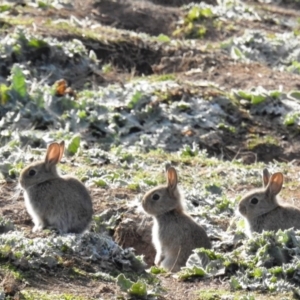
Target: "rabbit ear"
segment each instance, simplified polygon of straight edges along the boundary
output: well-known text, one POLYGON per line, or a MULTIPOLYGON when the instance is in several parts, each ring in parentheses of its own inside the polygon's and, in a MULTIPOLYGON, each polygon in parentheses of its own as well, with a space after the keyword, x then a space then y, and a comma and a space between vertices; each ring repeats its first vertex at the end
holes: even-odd
POLYGON ((65 142, 63 141, 59 144, 60 148, 60 155, 59 160, 60 162, 62 158, 64 153, 65 146, 65 142))
POLYGON ((270 178, 269 183, 267 187, 267 191, 271 194, 269 195, 275 196, 280 192, 283 184, 283 174, 279 172, 278 173, 274 173, 270 178))
POLYGON ((178 180, 177 173, 174 167, 170 166, 166 171, 167 178, 167 182, 168 188, 170 191, 174 191, 176 189, 178 180))
POLYGON ((265 188, 268 184, 270 179, 270 174, 267 168, 264 168, 263 171, 263 175, 262 177, 263 181, 263 185, 265 188))
POLYGON ((45 159, 46 169, 49 170, 50 170, 51 167, 55 165, 60 161, 61 157, 61 151, 60 144, 56 143, 53 143, 48 146, 47 153, 45 159))
POLYGON ((167 173, 167 171, 171 166, 172 165, 168 162, 166 163, 165 164, 165 170, 167 173))

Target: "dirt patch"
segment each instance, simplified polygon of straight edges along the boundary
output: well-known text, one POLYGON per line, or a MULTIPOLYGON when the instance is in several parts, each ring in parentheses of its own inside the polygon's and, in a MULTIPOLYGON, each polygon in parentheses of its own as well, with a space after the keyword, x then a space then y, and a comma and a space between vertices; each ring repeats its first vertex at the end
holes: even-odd
POLYGON ((164 6, 174 6, 179 7, 183 5, 186 5, 192 3, 199 3, 204 2, 210 4, 216 4, 216 1, 214 0, 208 0, 204 1, 200 0, 165 0, 147 0, 150 2, 164 6))
POLYGON ((171 34, 175 27, 175 23, 182 14, 179 9, 157 5, 147 1, 118 0, 113 2, 108 0, 102 1, 94 4, 94 13, 96 10, 97 16, 93 17, 102 24, 107 25, 112 25, 117 28, 131 30, 137 32, 142 32, 156 36, 160 34, 164 34, 168 35, 171 34))
MULTIPOLYGON (((100 279, 96 280, 87 274, 93 273, 94 269, 93 263, 84 260, 70 255, 69 259, 64 259, 64 265, 51 270, 47 267, 39 269, 39 271, 29 270, 24 266, 20 266, 23 275, 33 294, 43 291, 52 295, 64 293, 69 294, 96 299, 100 297, 104 299, 110 299, 121 296, 128 297, 112 282, 106 282, 100 279), (81 272, 87 272, 86 274, 75 272, 73 267, 77 268, 79 265, 81 272)), ((153 263, 155 252, 151 240, 151 229, 152 223, 151 218, 145 216, 141 213, 134 209, 125 211, 122 220, 116 228, 114 235, 115 240, 120 243, 123 247, 134 247, 137 254, 144 255, 150 267, 153 263)), ((9 219, 23 231, 25 236, 32 238, 47 235, 47 233, 30 233, 33 225, 29 216, 26 211, 22 195, 17 197, 14 183, 6 183, 1 185, 0 215, 4 216, 9 219)), ((227 284, 219 282, 217 279, 211 280, 202 280, 196 279, 191 281, 178 283, 178 279, 171 276, 161 274, 159 278, 164 291, 157 299, 168 299, 181 300, 183 295, 192 300, 200 299, 197 290, 208 289, 212 289, 221 283, 222 288, 228 288, 227 284)), ((91 189, 95 214, 103 212, 106 209, 114 209, 118 200, 129 200, 133 198, 135 193, 125 189, 108 189, 91 189)), ((0 273, 0 277, 1 285, 8 291, 7 295, 18 297, 19 291, 25 288, 22 283, 10 276, 0 273)))
MULTIPOLYGON (((23 231, 27 233, 25 236, 32 237, 43 233, 31 233, 33 226, 31 219, 25 208, 24 199, 23 195, 21 191, 17 189, 16 183, 3 183, 0 187, 1 194, 0 209, 0 214, 8 219, 9 219, 23 231)), ((125 200, 129 201, 133 199, 136 193, 124 188, 110 189, 98 188, 94 188, 90 190, 93 201, 93 207, 95 215, 99 214, 107 210, 112 210, 116 208, 116 202, 118 207, 120 207, 120 211, 122 211, 122 206, 117 203, 125 200)))
POLYGON ((117 226, 114 234, 114 238, 116 242, 124 248, 134 248, 137 255, 144 255, 144 259, 150 268, 154 263, 155 254, 155 250, 152 244, 152 230, 151 232, 153 222, 151 218, 145 216, 135 211, 131 212, 133 213, 127 212, 122 220, 117 226))
MULTIPOLYGON (((75 274, 69 267, 76 262, 70 260, 68 267, 66 261, 66 266, 49 272, 49 270, 42 268, 37 272, 29 271, 24 271, 23 275, 26 279, 27 285, 31 286, 30 292, 37 300, 39 293, 51 293, 54 297, 57 293, 57 296, 61 295, 62 291, 66 294, 71 294, 78 297, 90 297, 94 299, 101 297, 104 299, 110 299, 116 295, 120 295, 121 293, 114 283, 110 282, 106 282, 96 281, 86 276, 80 276, 79 274, 75 274)), ((24 289, 26 285, 15 279, 10 275, 5 275, 0 273, 0 280, 2 279, 1 284, 6 292, 6 296, 11 296, 15 299, 20 299, 19 291, 24 289)))
MULTIPOLYGON (((249 89, 259 85, 268 90, 278 90, 281 85, 285 91, 300 89, 300 75, 272 70, 269 66, 258 63, 240 63, 229 57, 227 53, 221 50, 208 50, 203 44, 208 41, 220 41, 237 34, 242 34, 248 27, 274 32, 283 32, 286 28, 282 25, 274 24, 270 21, 263 22, 237 21, 234 30, 214 31, 215 27, 209 27, 207 36, 201 41, 196 40, 192 43, 184 43, 179 40, 177 46, 159 42, 152 38, 129 34, 125 32, 117 33, 116 28, 151 34, 155 36, 162 34, 171 35, 183 13, 177 6, 191 2, 187 0, 117 1, 104 0, 96 3, 92 1, 75 1, 75 9, 61 9, 33 10, 25 8, 23 12, 25 17, 35 18, 36 32, 45 36, 52 36, 62 40, 80 39, 88 50, 93 50, 101 61, 97 70, 88 67, 84 70, 70 67, 70 60, 61 61, 60 68, 68 69, 69 73, 64 76, 74 88, 80 89, 88 82, 93 81, 97 86, 118 82, 126 82, 129 76, 173 74, 177 81, 182 83, 183 89, 172 92, 168 99, 171 103, 194 96, 194 88, 209 101, 216 96, 222 97, 223 92, 233 89, 249 89), (105 26, 98 28, 99 39, 84 36, 80 33, 73 33, 64 28, 50 28, 44 25, 45 19, 69 18, 71 14, 79 18, 87 16, 105 26), (116 69, 110 75, 104 74, 100 68, 105 64, 110 64, 116 69), (215 86, 198 87, 197 83, 207 80, 213 82, 215 86)), ((280 161, 289 161, 300 158, 300 139, 298 126, 284 126, 276 116, 264 111, 249 114, 250 107, 239 107, 234 102, 220 100, 219 104, 228 114, 228 122, 236 131, 210 129, 199 143, 200 149, 206 149, 210 156, 218 156, 228 160, 240 159, 245 163, 280 161), (272 143, 264 138, 268 136, 273 137, 272 143)), ((144 255, 149 267, 153 264, 155 253, 151 240, 151 220, 140 213, 122 206, 123 202, 131 201, 137 194, 127 189, 109 189, 92 188, 91 192, 94 206, 95 214, 116 210, 122 213, 118 225, 110 233, 123 248, 134 247, 137 254, 144 255)), ((34 289, 57 293, 64 291, 80 296, 109 299, 122 295, 116 284, 82 276, 73 276, 70 266, 80 265, 87 272, 93 269, 92 264, 71 257, 65 266, 50 273, 44 268, 38 273, 28 273, 29 283, 34 289)), ((25 209, 23 197, 19 196, 14 184, 6 183, 1 186, 0 214, 10 219, 27 237, 44 236, 31 233, 33 224, 25 209)), ((175 278, 168 275, 159 275, 163 287, 167 287, 166 294, 159 299, 199 299, 198 290, 217 289, 229 289, 229 285, 218 279, 210 280, 197 280, 190 282, 180 282, 175 278)), ((32 50, 23 58, 38 66, 49 59, 51 50, 47 46, 32 50)), ((12 63, 21 61, 21 57, 13 56, 1 68, 1 76, 8 77, 12 63)), ((18 294, 19 284, 0 274, 0 279, 14 294, 18 294)), ((191 135, 191 139, 202 134, 200 129, 196 127, 183 133, 180 128, 176 134, 180 138, 184 135, 191 135)), ((292 16, 292 10, 276 6, 276 15, 292 16)), ((283 196, 298 198, 300 193, 287 190, 283 196)), ((12 30, 10 23, 0 22, 0 26, 12 30)), ((252 186, 237 187, 235 194, 252 186)), ((222 227, 225 231, 229 223, 225 220, 222 227)), ((298 11, 294 11, 293 17, 298 17, 298 11)), ((288 7, 298 7, 290 2, 288 7)), ((52 77, 52 83, 60 78, 52 77)), ((20 12, 14 10, 13 17, 20 12)), ((165 103, 152 104, 158 106, 165 103)))
POLYGON ((299 10, 300 8, 300 4, 296 1, 290 0, 276 1, 272 1, 272 5, 265 5, 264 1, 258 0, 251 0, 246 2, 253 4, 253 3, 264 6, 272 7, 279 11, 287 11, 299 10))

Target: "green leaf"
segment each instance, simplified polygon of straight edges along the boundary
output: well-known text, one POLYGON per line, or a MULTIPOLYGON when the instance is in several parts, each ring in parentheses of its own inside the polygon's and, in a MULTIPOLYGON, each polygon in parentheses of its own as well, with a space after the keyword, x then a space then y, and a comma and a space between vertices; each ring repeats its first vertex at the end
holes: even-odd
POLYGON ((80 110, 77 112, 77 116, 81 119, 85 119, 87 116, 86 111, 82 110, 80 110))
POLYGON ((143 95, 142 92, 138 91, 132 96, 132 98, 128 104, 128 106, 127 104, 128 108, 133 109, 138 102, 139 102, 143 95))
POLYGON ((282 274, 283 272, 283 268, 280 266, 276 266, 274 267, 269 270, 271 274, 278 275, 278 274, 282 274))
POLYGON ((11 89, 18 93, 20 97, 24 98, 27 94, 27 89, 25 79, 25 77, 21 69, 18 65, 14 65, 12 69, 12 80, 11 89))
POLYGON ((12 47, 14 55, 15 54, 16 55, 20 55, 21 54, 22 46, 19 44, 17 44, 12 47))
POLYGON ((206 275, 205 269, 194 266, 192 268, 188 268, 186 267, 181 270, 178 274, 178 278, 182 280, 185 280, 191 277, 198 276, 202 277, 206 275))
POLYGON ((285 231, 279 230, 277 233, 278 238, 278 242, 280 242, 282 244, 286 244, 290 241, 290 237, 288 233, 285 231))
POLYGON ((250 102, 252 95, 251 93, 240 90, 240 91, 237 92, 238 95, 242 98, 246 100, 249 100, 250 102))
POLYGON ((157 274, 166 273, 166 270, 162 268, 156 266, 152 266, 150 269, 150 273, 157 275, 157 274))
POLYGON ((241 289, 241 286, 238 280, 235 276, 232 276, 230 279, 230 285, 233 290, 237 290, 241 289))
POLYGON ((42 1, 38 1, 38 7, 41 8, 47 8, 50 6, 48 4, 42 1))
POLYGON ((75 137, 74 135, 68 145, 67 150, 70 155, 72 155, 76 154, 77 151, 80 145, 80 137, 79 135, 75 135, 75 137))
POLYGON ((131 183, 127 185, 127 188, 132 191, 139 191, 140 189, 139 183, 131 183))
POLYGON ((112 71, 113 70, 113 66, 109 63, 106 64, 105 63, 102 67, 102 70, 104 74, 106 74, 112 71))
POLYGON ((160 42, 170 42, 171 41, 170 37, 166 36, 168 35, 161 34, 157 36, 157 40, 160 42))
POLYGON ((213 12, 212 12, 211 8, 207 7, 208 8, 202 8, 200 12, 201 16, 208 18, 212 17, 213 16, 213 12))
POLYGON ((185 145, 184 144, 183 149, 180 150, 180 156, 183 157, 194 157, 198 155, 199 151, 199 149, 194 147, 192 149, 190 145, 185 145))
POLYGON ((146 284, 140 281, 135 282, 137 283, 133 283, 131 287, 128 292, 129 292, 129 294, 140 297, 143 297, 147 296, 147 288, 146 284))
POLYGON ((262 103, 264 100, 265 102, 266 96, 264 95, 253 95, 252 93, 251 99, 251 103, 255 105, 262 103))
POLYGON ((98 179, 94 179, 93 181, 97 186, 98 187, 106 187, 108 185, 106 181, 100 178, 98 179))
POLYGON ((125 277, 124 274, 120 274, 116 279, 117 284, 120 288, 122 291, 126 291, 126 292, 131 288, 134 283, 125 277))
POLYGON ((189 109, 191 107, 190 103, 182 101, 180 101, 176 104, 179 109, 183 111, 189 109))
POLYGON ((193 7, 193 9, 192 7, 188 13, 187 18, 189 21, 193 21, 198 19, 200 16, 200 8, 198 7, 193 7))
POLYGON ((191 8, 187 15, 187 19, 190 21, 194 21, 200 19, 201 17, 204 18, 211 18, 213 16, 213 12, 212 11, 209 7, 203 8, 198 7, 194 6, 196 7, 191 8))
POLYGON ((231 57, 234 59, 239 59, 244 57, 244 55, 240 49, 234 46, 231 49, 231 57))
POLYGON ((197 31, 199 38, 203 38, 207 32, 207 30, 205 26, 201 25, 201 27, 200 25, 197 31))
POLYGON ((195 251, 193 252, 198 253, 202 253, 206 254, 209 258, 211 260, 216 260, 222 258, 222 255, 221 254, 217 254, 214 250, 202 248, 198 248, 193 250, 195 251))
POLYGON ((263 274, 263 272, 262 268, 255 268, 253 271, 253 276, 257 278, 261 278, 263 274))
POLYGON ((288 68, 287 66, 287 71, 292 72, 297 71, 295 72, 300 72, 300 63, 296 61, 293 61, 292 64, 292 66, 291 64, 288 68))
POLYGON ((271 91, 270 94, 271 97, 278 99, 282 94, 282 92, 278 91, 274 90, 276 91, 271 91))
POLYGON ((4 84, 0 84, 0 101, 1 105, 5 105, 8 101, 9 100, 9 96, 8 91, 9 91, 9 87, 4 84))
POLYGON ((49 45, 45 42, 45 41, 33 38, 34 39, 29 40, 27 44, 29 47, 38 48, 36 49, 41 48, 49 45))
POLYGON ((5 4, 4 5, 0 5, 0 12, 4 12, 9 10, 13 7, 11 5, 5 4))
POLYGON ((300 91, 292 91, 287 95, 290 97, 295 99, 300 100, 300 91))
POLYGON ((151 186, 156 186, 158 184, 156 180, 146 179, 148 178, 144 179, 143 178, 143 182, 148 185, 151 186))
POLYGON ((283 125, 289 126, 294 125, 298 116, 297 114, 293 113, 288 113, 285 117, 283 123, 285 124, 283 125))

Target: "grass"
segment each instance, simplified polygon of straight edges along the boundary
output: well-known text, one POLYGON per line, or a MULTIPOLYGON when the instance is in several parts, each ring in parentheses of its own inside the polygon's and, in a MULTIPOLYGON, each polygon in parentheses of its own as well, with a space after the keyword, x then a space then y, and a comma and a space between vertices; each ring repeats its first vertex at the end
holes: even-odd
POLYGON ((21 294, 24 298, 22 299, 27 300, 54 300, 52 299, 61 300, 88 300, 88 298, 80 296, 72 295, 74 294, 60 293, 62 294, 47 292, 43 292, 35 290, 23 290, 21 293, 21 294))
POLYGON ((118 42, 116 43, 126 42, 127 40, 123 38, 121 32, 115 30, 110 27, 106 26, 100 26, 93 29, 85 28, 81 28, 72 23, 67 19, 63 19, 58 22, 54 22, 50 19, 45 19, 37 25, 35 19, 24 15, 19 15, 18 18, 4 17, 2 19, 7 25, 12 27, 19 26, 23 26, 30 27, 34 24, 38 26, 40 32, 46 31, 48 35, 56 35, 58 32, 60 36, 62 34, 68 35, 72 35, 76 36, 80 40, 84 39, 84 40, 88 39, 97 41, 108 42, 118 42))
POLYGON ((257 134, 250 134, 247 140, 247 146, 249 150, 252 150, 259 145, 264 145, 262 144, 269 145, 273 145, 278 146, 279 144, 279 143, 276 137, 268 135, 261 136, 257 134))
POLYGON ((26 278, 26 275, 16 267, 8 262, 6 263, 2 263, 1 267, 0 268, 1 272, 4 272, 6 274, 10 274, 12 275, 14 279, 22 281, 23 280, 26 278))
POLYGON ((198 293, 197 291, 198 296, 199 294, 199 300, 220 300, 222 299, 241 300, 285 300, 292 299, 292 293, 270 294, 271 293, 265 294, 254 292, 246 292, 242 291, 232 292, 228 292, 228 290, 216 289, 206 289, 208 290, 203 290, 198 293))
MULTIPOLYGON (((153 75, 147 76, 147 80, 151 81, 149 82, 153 82, 170 81, 175 81, 176 79, 176 75, 174 74, 163 74, 159 75, 155 74, 153 75)), ((144 78, 142 77, 136 77, 135 76, 134 81, 139 80, 144 78)))
POLYGON ((225 125, 227 124, 221 123, 219 125, 218 123, 218 128, 223 130, 226 131, 233 133, 237 132, 236 131, 236 127, 225 125))
MULTIPOLYGON (((99 187, 110 189, 120 185, 131 197, 135 191, 142 195, 145 190, 166 182, 163 170, 165 162, 172 162, 179 171, 180 185, 186 193, 194 192, 197 197, 209 197, 213 190, 220 192, 220 196, 214 202, 215 207, 203 213, 201 217, 211 218, 211 213, 219 213, 231 209, 245 191, 252 187, 261 186, 260 173, 265 164, 260 163, 247 166, 241 160, 225 161, 213 156, 209 157, 206 152, 193 146, 183 146, 178 152, 168 152, 161 149, 146 151, 146 152, 119 147, 114 147, 109 151, 104 153, 106 161, 103 165, 97 165, 97 157, 89 157, 87 152, 82 148, 74 157, 66 156, 66 163, 58 165, 64 174, 72 174, 86 181, 96 181, 99 187)), ((41 22, 36 24, 38 31, 44 35, 63 36, 73 36, 81 40, 88 39, 98 42, 115 44, 128 41, 123 36, 124 31, 118 31, 105 26, 99 26, 94 29, 86 28, 81 28, 66 19, 58 23, 46 18, 41 22)), ((243 291, 233 292, 217 288, 196 291, 199 300, 222 299, 239 299, 243 300, 262 299, 290 299, 292 294, 262 294, 243 291)), ((88 298, 67 293, 59 293, 38 291, 33 289, 25 289, 20 293, 24 298, 30 300, 37 299, 46 300, 50 299, 67 300, 84 300, 88 298)), ((212 28, 217 34, 221 32, 236 31, 233 23, 227 23, 216 19, 211 21, 212 25, 205 27, 201 24, 192 28, 191 33, 202 39, 209 35, 212 28)), ((276 162, 276 168, 283 171, 288 177, 282 194, 288 198, 291 194, 291 190, 295 190, 299 185, 297 181, 296 170, 292 170, 288 164, 276 162)), ((256 134, 251 134, 248 140, 248 149, 253 150, 259 145, 279 145, 278 139, 270 135, 262 136, 256 134)), ((159 103, 179 105, 182 110, 186 110, 189 106, 184 102, 178 103, 178 94, 174 95, 169 90, 165 91, 158 89, 156 93, 159 103)), ((23 25, 31 28, 36 19, 23 15, 14 18, 5 16, 1 19, 8 23, 0 30, 5 30, 9 26, 23 25)), ((155 74, 147 77, 139 77, 132 75, 131 81, 146 80, 151 83, 172 80, 180 84, 177 74, 155 74)), ((100 274, 89 273, 82 269, 75 266, 69 279, 74 279, 78 277, 86 277, 105 282, 105 274, 100 274)), ((102 89, 96 92, 86 89, 78 92, 79 98, 90 98, 80 106, 84 112, 89 101, 100 98, 102 89)), ((214 100, 216 96, 232 94, 221 91, 207 90, 203 93, 201 87, 192 94, 214 100)), ((1 267, 2 273, 11 273, 14 278, 25 282, 23 273, 8 263, 1 267)), ((168 47, 173 45, 167 36, 151 37, 144 35, 149 42, 160 43, 168 47)), ((100 70, 106 75, 114 72, 114 67, 112 63, 106 61, 102 66, 100 61, 100 70)), ((225 121, 218 124, 218 128, 225 132, 236 133, 236 127, 227 125, 225 121)), ((134 109, 144 95, 137 93, 129 104, 130 108, 134 109)), ((72 134, 59 131, 52 133, 58 139, 70 138, 72 134)), ((138 43, 144 39, 134 34, 128 37, 138 43)), ((22 169, 24 163, 17 163, 14 169, 17 177, 18 171, 22 169)), ((101 149, 101 144, 96 141, 93 147, 101 149)), ((34 8, 27 7, 20 12, 29 12, 34 8)), ((108 203, 112 208, 116 203, 108 203)), ((231 102, 237 104, 235 97, 231 102)), ((44 155, 43 149, 40 154, 44 155)), ((119 118, 116 113, 115 118, 119 118)))
MULTIPOLYGON (((34 25, 35 19, 33 18, 23 17, 13 18, 7 17, 3 17, 2 19, 8 26, 10 25, 11 27, 20 26, 32 26, 33 23, 34 25)), ((3 31, 3 28, 2 29, 3 31)))

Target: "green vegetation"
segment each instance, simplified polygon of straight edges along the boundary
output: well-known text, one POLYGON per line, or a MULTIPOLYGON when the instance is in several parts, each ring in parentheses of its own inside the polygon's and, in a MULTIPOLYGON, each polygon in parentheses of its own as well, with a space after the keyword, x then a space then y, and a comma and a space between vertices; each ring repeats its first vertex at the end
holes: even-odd
MULTIPOLYGON (((211 276, 220 272, 231 272, 231 268, 236 268, 236 275, 230 276, 230 283, 233 290, 247 289, 251 286, 256 286, 271 292, 278 292, 289 291, 289 288, 294 289, 293 284, 293 275, 297 270, 299 264, 298 260, 290 260, 289 256, 298 246, 298 241, 296 237, 300 234, 300 231, 287 230, 283 231, 279 230, 277 233, 271 232, 264 232, 261 234, 254 234, 252 238, 246 239, 241 246, 230 252, 224 253, 203 249, 196 249, 187 262, 187 267, 183 268, 178 274, 179 278, 185 280, 191 277, 198 276, 211 276)), ((243 240, 241 232, 236 232, 236 239, 239 235, 243 240)))
POLYGON ((87 300, 88 298, 80 296, 76 296, 72 294, 61 294, 45 292, 42 292, 34 290, 25 290, 21 292, 21 294, 24 300, 51 300, 55 298, 55 299, 60 300, 87 300))
POLYGON ((254 292, 230 292, 226 290, 220 289, 206 289, 196 294, 199 294, 199 300, 219 300, 228 298, 234 300, 270 300, 268 299, 277 300, 287 300, 292 298, 290 297, 293 297, 292 293, 271 294, 261 294, 254 292))
MULTIPOLYGON (((26 274, 21 271, 15 266, 12 265, 8 263, 4 263, 6 264, 2 264, 0 270, 3 271, 4 271, 7 276, 11 275, 14 279, 19 280, 21 281, 26 279, 26 274)), ((20 257, 21 256, 17 255, 18 256, 20 257)))
POLYGON ((248 136, 247 143, 248 149, 251 150, 260 145, 273 145, 277 146, 278 144, 278 142, 276 138, 272 136, 267 135, 263 136, 260 136, 255 134, 251 134, 248 136))
MULTIPOLYGON (((291 197, 292 192, 298 189, 297 164, 288 160, 298 154, 285 152, 298 138, 300 117, 300 94, 296 81, 300 72, 299 55, 299 20, 288 12, 289 18, 272 8, 273 3, 247 6, 243 1, 218 0, 214 6, 203 2, 169 8, 148 2, 149 8, 156 6, 157 21, 163 33, 147 34, 142 30, 150 30, 157 25, 155 20, 147 27, 147 17, 143 19, 136 32, 125 30, 139 20, 124 20, 116 13, 113 17, 101 12, 101 0, 83 19, 74 9, 72 1, 27 1, 23 4, 0 4, 0 51, 1 65, 0 102, 0 171, 4 218, 0 218, 0 277, 8 275, 20 282, 20 299, 48 299, 79 300, 90 299, 85 289, 84 296, 69 291, 43 292, 32 289, 36 274, 43 274, 42 282, 48 276, 54 276, 88 286, 87 281, 104 282, 113 285, 112 292, 117 299, 135 298, 152 299, 162 297, 174 286, 166 286, 170 277, 182 288, 188 280, 209 280, 215 277, 221 278, 231 289, 218 288, 195 290, 197 299, 277 299, 289 299, 300 294, 296 286, 300 264, 298 258, 300 233, 292 230, 275 233, 266 232, 249 239, 244 234, 246 227, 245 220, 235 215, 237 203, 250 188, 262 186, 261 171, 266 166, 272 171, 282 171, 287 178, 282 193, 285 199, 297 200, 298 195, 291 197), (140 201, 144 193, 155 186, 166 183, 165 166, 168 162, 178 169, 180 187, 185 197, 186 210, 207 229, 214 242, 214 250, 197 249, 181 271, 173 275, 158 267, 152 267, 145 272, 142 258, 129 249, 121 249, 111 238, 123 220, 133 222, 140 212, 140 201), (86 183, 94 198, 95 210, 90 231, 82 235, 57 235, 51 228, 39 233, 30 233, 31 225, 16 187, 20 171, 29 163, 43 158, 48 143, 65 140, 66 154, 59 166, 62 174, 73 174, 86 183), (267 157, 266 162, 255 162, 260 153, 267 155, 266 147, 280 148, 283 157, 267 157), (285 259, 287 250, 293 259, 285 259)), ((13 299, 14 295, 5 295, 1 286, 0 298, 13 299)), ((126 242, 133 238, 131 232, 126 232, 126 242)), ((131 13, 146 13, 139 7, 131 13)), ((137 226, 143 227, 144 218, 137 226)))
POLYGON ((204 38, 207 32, 207 27, 202 22, 207 20, 209 21, 212 19, 213 15, 212 9, 209 7, 201 7, 193 6, 188 12, 186 16, 183 24, 182 27, 177 29, 173 34, 175 37, 178 36, 184 36, 187 38, 204 38))

